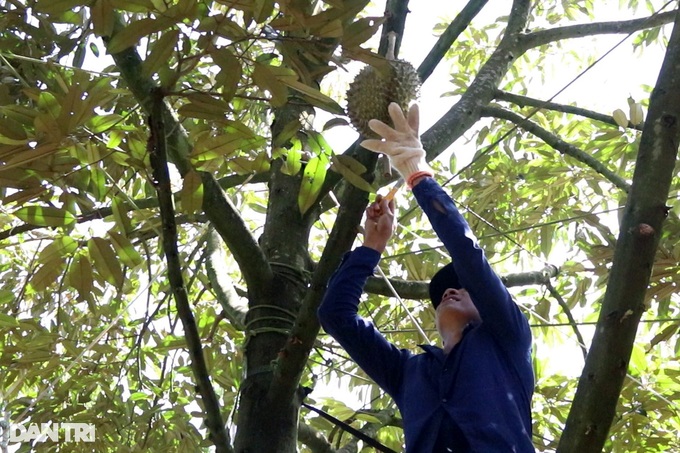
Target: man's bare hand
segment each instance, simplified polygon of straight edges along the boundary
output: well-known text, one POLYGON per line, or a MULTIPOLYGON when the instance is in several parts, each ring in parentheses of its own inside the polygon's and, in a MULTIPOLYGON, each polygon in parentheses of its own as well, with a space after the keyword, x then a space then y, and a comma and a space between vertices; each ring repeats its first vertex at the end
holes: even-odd
POLYGON ((393 233, 394 229, 394 214, 395 206, 393 200, 386 200, 379 194, 375 201, 366 209, 366 215, 364 239, 364 246, 372 248, 382 253, 393 233))

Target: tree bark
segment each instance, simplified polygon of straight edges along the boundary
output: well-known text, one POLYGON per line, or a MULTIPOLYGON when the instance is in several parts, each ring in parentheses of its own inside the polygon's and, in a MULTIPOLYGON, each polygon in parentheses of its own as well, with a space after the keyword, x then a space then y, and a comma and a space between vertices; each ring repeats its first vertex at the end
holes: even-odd
MULTIPOLYGON (((548 264, 544 269, 537 271, 503 275, 501 279, 506 287, 512 287, 536 285, 546 285, 550 283, 550 279, 556 277, 558 273, 558 268, 548 264)), ((428 289, 429 281, 411 281, 393 278, 388 279, 390 284, 401 298, 406 299, 414 299, 429 300, 429 293, 428 289)), ((394 293, 385 280, 380 277, 373 276, 368 279, 364 289, 366 293, 381 295, 388 297, 393 297, 394 293)))
POLYGON ((506 73, 517 57, 521 55, 517 47, 520 37, 520 33, 526 28, 531 2, 527 0, 514 0, 512 6, 504 36, 498 46, 493 53, 480 69, 474 80, 458 102, 420 138, 427 153, 427 161, 435 158, 479 120, 481 107, 486 106, 494 97, 497 89, 506 73))
POLYGON ((642 136, 632 184, 622 222, 611 271, 594 337, 557 452, 570 453, 600 452, 606 442, 630 358, 638 325, 645 308, 644 297, 648 285, 656 251, 662 232, 662 223, 668 212, 666 204, 680 140, 680 15, 678 13, 656 86, 651 95, 649 112, 642 136))
POLYGON ((677 11, 678 10, 657 14, 643 18, 624 21, 620 21, 589 23, 552 28, 529 33, 522 36, 521 41, 521 47, 523 52, 529 49, 554 42, 565 40, 597 35, 612 34, 628 34, 636 31, 658 27, 673 22, 677 11))
POLYGON ((483 8, 487 4, 488 0, 470 0, 466 5, 447 27, 433 47, 418 68, 418 73, 423 81, 427 79, 432 73, 436 67, 450 49, 453 44, 460 35, 470 24, 474 18, 483 8))
MULTIPOLYGON (((301 303, 308 286, 307 277, 309 270, 308 243, 309 233, 314 217, 314 207, 303 216, 298 208, 297 197, 302 181, 301 175, 289 176, 280 171, 281 160, 273 162, 269 185, 269 196, 266 222, 260 243, 274 274, 274 279, 266 291, 256 291, 249 286, 249 309, 246 326, 247 343, 245 348, 246 360, 246 375, 239 404, 239 424, 235 442, 236 452, 290 453, 297 451, 297 430, 300 406, 302 399, 298 378, 292 385, 293 390, 284 397, 270 392, 278 361, 286 359, 284 349, 297 318, 301 303)), ((276 118, 272 126, 272 136, 277 136, 281 128, 300 115, 305 106, 288 104, 276 111, 276 118)))

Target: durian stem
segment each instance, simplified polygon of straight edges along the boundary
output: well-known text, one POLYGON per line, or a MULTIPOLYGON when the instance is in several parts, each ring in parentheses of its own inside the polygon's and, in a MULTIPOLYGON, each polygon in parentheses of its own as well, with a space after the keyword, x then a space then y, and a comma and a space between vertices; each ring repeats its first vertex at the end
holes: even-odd
POLYGON ((392 168, 391 164, 389 160, 386 155, 381 155, 380 157, 379 164, 379 168, 381 168, 383 178, 387 179, 392 177, 392 168))
POLYGON ((388 42, 387 49, 385 56, 388 60, 395 60, 395 49, 396 45, 397 33, 393 31, 387 33, 387 38, 388 42))

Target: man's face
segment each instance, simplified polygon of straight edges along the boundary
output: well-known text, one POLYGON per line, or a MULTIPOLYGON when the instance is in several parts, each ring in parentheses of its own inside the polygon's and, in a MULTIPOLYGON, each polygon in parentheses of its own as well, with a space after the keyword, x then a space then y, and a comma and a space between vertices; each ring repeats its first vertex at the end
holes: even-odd
POLYGON ((444 293, 441 301, 436 310, 436 319, 437 329, 442 333, 442 329, 455 328, 461 328, 473 321, 481 321, 481 318, 467 290, 463 289, 448 288, 444 293))

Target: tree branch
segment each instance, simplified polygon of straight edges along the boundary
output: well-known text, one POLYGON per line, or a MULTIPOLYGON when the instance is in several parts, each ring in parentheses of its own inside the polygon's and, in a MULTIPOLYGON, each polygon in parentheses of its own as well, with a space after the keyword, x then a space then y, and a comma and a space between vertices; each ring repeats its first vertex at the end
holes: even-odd
POLYGON ((165 253, 168 269, 168 277, 174 296, 179 316, 183 326, 189 354, 191 358, 191 366, 205 410, 205 424, 218 453, 233 453, 229 435, 222 420, 219 401, 210 380, 208 369, 204 357, 199 332, 190 305, 182 273, 177 242, 177 234, 165 143, 166 137, 162 111, 163 98, 159 90, 153 107, 150 122, 149 155, 153 173, 154 183, 158 196, 160 208, 163 233, 163 249, 165 253))
POLYGON ((379 55, 386 55, 389 45, 388 35, 392 32, 396 33, 394 52, 395 57, 398 57, 402 42, 405 26, 407 16, 409 12, 408 7, 409 0, 387 0, 384 13, 385 21, 381 28, 381 37, 378 50, 379 55))
MULTIPOLYGON (((220 187, 225 190, 241 184, 250 183, 258 183, 265 182, 268 172, 255 175, 233 175, 227 176, 218 180, 220 187)), ((158 200, 155 196, 142 199, 124 200, 121 205, 122 209, 127 210, 134 210, 152 208, 158 207, 158 200)), ((99 219, 104 219, 113 214, 113 207, 107 206, 83 213, 76 218, 76 223, 80 224, 99 219)), ((25 232, 48 228, 42 225, 22 224, 17 226, 9 228, 0 232, 0 241, 4 240, 25 232)), ((176 203, 179 199, 179 191, 172 195, 176 203)))
POLYGON ((578 148, 564 141, 559 137, 544 129, 535 123, 513 112, 501 108, 488 106, 481 109, 481 116, 493 117, 507 120, 515 124, 519 127, 531 133, 541 139, 548 145, 562 154, 570 156, 594 170, 602 175, 613 184, 625 192, 629 192, 630 186, 625 180, 609 169, 601 162, 578 148))
POLYGON ((227 274, 220 270, 224 265, 226 258, 220 243, 220 238, 211 227, 207 235, 207 252, 206 269, 209 281, 212 288, 218 301, 222 307, 225 316, 236 330, 245 330, 245 324, 247 312, 247 304, 240 298, 227 274))
MULTIPOLYGON (((500 278, 506 287, 514 287, 536 285, 546 285, 550 284, 550 279, 556 277, 558 273, 558 269, 556 266, 548 265, 543 270, 523 273, 508 274, 500 278)), ((390 278, 389 281, 402 299, 423 300, 429 300, 429 295, 428 288, 429 282, 425 281, 412 281, 390 278)), ((390 297, 395 296, 383 278, 375 277, 369 277, 364 289, 366 293, 380 295, 390 297)))
POLYGON ((562 297, 558 291, 554 288, 550 282, 545 285, 553 298, 555 298, 567 317, 570 324, 576 336, 583 355, 585 361, 587 357, 587 349, 583 338, 578 327, 578 325, 572 314, 570 309, 566 302, 562 297))
POLYGON ((458 102, 433 126, 423 134, 421 138, 429 160, 434 159, 474 124, 480 117, 480 109, 491 101, 497 88, 512 62, 529 49, 559 39, 564 39, 601 33, 624 33, 666 24, 673 20, 674 12, 658 14, 646 18, 628 21, 581 25, 558 28, 521 35, 526 25, 530 2, 517 0, 513 4, 505 34, 498 47, 480 70, 474 80, 458 102))
MULTIPOLYGON (((263 288, 272 278, 272 271, 261 249, 236 208, 227 197, 211 174, 202 172, 201 177, 204 189, 203 210, 234 256, 249 287, 263 288)), ((152 105, 151 94, 157 88, 155 82, 149 77, 143 77, 142 61, 135 48, 133 47, 111 55, 128 87, 145 112, 150 115, 152 105)), ((159 112, 166 127, 169 158, 177 167, 182 177, 192 169, 191 165, 187 157, 191 148, 186 132, 177 120, 166 103, 162 102, 159 112)), ((116 32, 120 31, 122 23, 119 14, 116 19, 116 32)), ((105 39, 107 45, 110 39, 105 39)))
POLYGON ((441 61, 461 33, 469 26, 471 22, 486 4, 489 0, 470 0, 456 17, 449 24, 418 68, 418 73, 422 81, 426 80, 432 73, 436 67, 441 61))
POLYGON ((312 453, 335 453, 329 441, 321 433, 302 421, 299 421, 298 426, 298 441, 305 445, 310 449, 312 453))
MULTIPOLYGON (((612 116, 603 114, 590 110, 573 106, 540 100, 507 92, 497 89, 495 97, 496 100, 509 102, 522 107, 528 106, 555 111, 577 115, 595 120, 617 127, 618 125, 612 116)), ((629 120, 628 128, 641 131, 644 124, 634 125, 629 120)))
MULTIPOLYGON (((354 417, 344 421, 338 419, 324 411, 303 402, 303 406, 330 422, 343 431, 348 433, 353 436, 352 440, 342 448, 336 451, 336 453, 348 453, 357 451, 357 444, 360 439, 367 445, 374 448, 376 451, 388 453, 397 453, 390 448, 382 444, 374 438, 380 428, 390 425, 398 425, 393 411, 382 411, 372 414, 382 423, 367 423, 360 429, 355 428, 350 424, 354 421, 354 417)), ((323 438, 324 443, 331 449, 330 442, 323 438)), ((322 448, 326 446, 319 441, 319 444, 322 448)), ((365 413, 363 410, 359 412, 365 413)))
POLYGON ((514 0, 511 9, 507 26, 503 38, 493 53, 480 69, 477 75, 459 101, 427 131, 421 137, 423 145, 427 152, 428 161, 434 159, 474 124, 479 120, 481 107, 486 105, 493 99, 496 90, 511 65, 520 54, 516 48, 519 35, 526 27, 531 1, 527 0, 514 0))
POLYGON ((557 452, 601 452, 607 439, 627 370, 641 317, 646 308, 644 303, 657 248, 662 234, 662 226, 669 209, 666 204, 677 162, 678 145, 680 141, 680 39, 680 14, 677 14, 667 50, 656 85, 651 95, 648 116, 641 138, 634 174, 621 225, 608 282, 594 336, 558 448, 557 452))
POLYGON ((656 14, 645 18, 623 21, 590 23, 560 27, 532 32, 520 36, 519 45, 522 52, 542 45, 561 40, 570 39, 603 34, 631 34, 637 31, 661 26, 673 22, 676 16, 677 10, 656 14))

